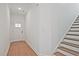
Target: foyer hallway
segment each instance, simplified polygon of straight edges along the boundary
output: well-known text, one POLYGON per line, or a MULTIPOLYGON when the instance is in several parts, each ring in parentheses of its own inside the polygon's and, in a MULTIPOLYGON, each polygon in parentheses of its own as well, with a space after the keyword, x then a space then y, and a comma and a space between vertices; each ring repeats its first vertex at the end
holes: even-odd
POLYGON ((37 55, 29 46, 25 41, 14 41, 16 42, 12 42, 10 45, 10 47, 7 55, 10 56, 37 56, 37 55))

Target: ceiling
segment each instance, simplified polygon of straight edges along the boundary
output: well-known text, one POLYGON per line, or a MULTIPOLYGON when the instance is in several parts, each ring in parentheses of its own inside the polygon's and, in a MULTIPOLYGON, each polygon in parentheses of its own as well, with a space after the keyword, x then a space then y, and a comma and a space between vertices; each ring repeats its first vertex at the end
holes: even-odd
POLYGON ((36 3, 9 3, 8 6, 9 4, 10 13, 13 14, 26 14, 32 7, 36 6, 36 3))

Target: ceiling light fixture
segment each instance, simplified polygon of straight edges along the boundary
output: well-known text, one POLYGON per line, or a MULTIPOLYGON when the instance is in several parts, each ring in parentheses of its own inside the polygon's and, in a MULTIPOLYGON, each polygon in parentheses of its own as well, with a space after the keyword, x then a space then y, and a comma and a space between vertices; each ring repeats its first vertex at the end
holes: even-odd
POLYGON ((21 10, 23 8, 18 8, 18 10, 21 10))

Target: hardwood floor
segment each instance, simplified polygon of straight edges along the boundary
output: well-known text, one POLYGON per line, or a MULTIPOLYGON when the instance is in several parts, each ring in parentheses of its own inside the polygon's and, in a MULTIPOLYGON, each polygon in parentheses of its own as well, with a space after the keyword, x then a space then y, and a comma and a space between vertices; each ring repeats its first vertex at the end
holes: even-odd
POLYGON ((15 41, 17 42, 12 42, 11 44, 7 55, 10 56, 37 56, 37 55, 29 46, 25 41, 15 41))

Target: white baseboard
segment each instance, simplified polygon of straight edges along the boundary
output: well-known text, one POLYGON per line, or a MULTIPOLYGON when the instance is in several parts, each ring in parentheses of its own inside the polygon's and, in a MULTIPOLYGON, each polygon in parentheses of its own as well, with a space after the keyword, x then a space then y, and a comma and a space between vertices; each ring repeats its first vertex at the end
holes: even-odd
POLYGON ((18 40, 12 40, 9 42, 21 41, 26 41, 23 39, 18 39, 20 40, 16 39, 18 40))
POLYGON ((38 56, 51 56, 52 54, 52 52, 41 52, 37 51, 34 47, 33 48, 31 42, 28 40, 26 40, 27 43, 33 50, 38 56))
POLYGON ((9 42, 5 52, 5 56, 7 56, 10 46, 10 42, 9 42))
POLYGON ((40 52, 39 56, 52 56, 52 51, 50 52, 40 52))
POLYGON ((31 42, 28 40, 26 40, 27 43, 33 50, 38 56, 52 56, 52 52, 41 52, 37 51, 34 47, 33 48, 31 42))
POLYGON ((35 53, 39 56, 39 52, 33 47, 31 46, 33 45, 29 42, 31 41, 25 40, 30 47, 31 47, 35 53))

